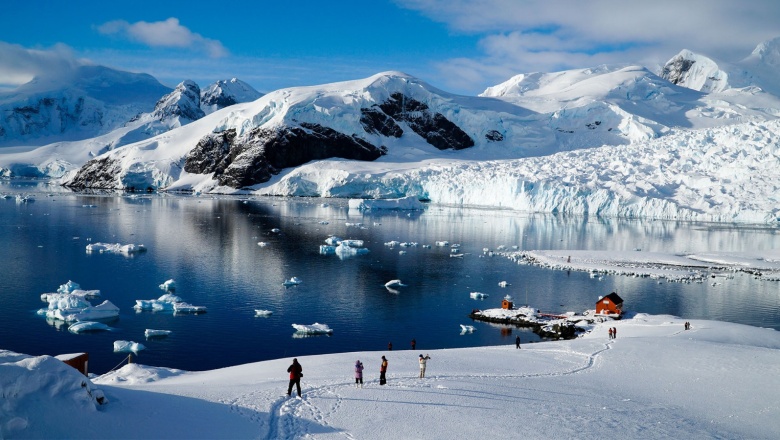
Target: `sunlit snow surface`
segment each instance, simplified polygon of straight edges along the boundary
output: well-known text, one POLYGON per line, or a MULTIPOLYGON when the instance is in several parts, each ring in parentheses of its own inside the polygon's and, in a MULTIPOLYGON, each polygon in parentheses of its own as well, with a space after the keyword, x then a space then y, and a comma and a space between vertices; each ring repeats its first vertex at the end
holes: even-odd
POLYGON ((3 438, 379 438, 482 438, 517 438, 519 428, 526 438, 775 438, 780 429, 776 392, 780 387, 780 332, 724 322, 691 320, 691 330, 684 330, 684 318, 638 314, 623 320, 595 324, 590 334, 574 340, 515 345, 430 351, 425 380, 419 378, 418 351, 364 352, 298 357, 303 369, 302 400, 286 397, 289 358, 200 372, 191 372, 133 364, 88 381, 80 373, 47 356, 33 357, 0 350, 0 388, 15 392, 6 394, 0 427, 3 438), (364 388, 355 388, 351 370, 357 358, 365 364, 364 388), (389 360, 387 386, 378 385, 378 372, 382 354, 389 360), (104 393, 109 403, 99 410, 89 394, 104 393), (617 339, 607 339, 607 327, 617 327, 617 339))

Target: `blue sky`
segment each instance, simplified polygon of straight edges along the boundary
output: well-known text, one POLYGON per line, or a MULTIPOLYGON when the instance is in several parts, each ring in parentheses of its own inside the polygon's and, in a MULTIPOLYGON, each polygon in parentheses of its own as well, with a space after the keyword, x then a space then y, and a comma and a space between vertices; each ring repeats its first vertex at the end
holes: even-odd
POLYGON ((748 55, 759 42, 780 36, 780 2, 773 0, 702 0, 637 2, 621 0, 437 0, 253 1, 209 2, 151 1, 113 2, 82 0, 68 2, 8 1, 0 16, 0 87, 9 88, 38 75, 86 62, 151 74, 170 87, 187 78, 204 85, 219 79, 238 77, 264 92, 284 87, 310 85, 361 78, 386 70, 402 70, 445 90, 474 95, 521 72, 552 71, 614 63, 636 62, 652 67, 686 48, 724 61, 736 61, 748 55))

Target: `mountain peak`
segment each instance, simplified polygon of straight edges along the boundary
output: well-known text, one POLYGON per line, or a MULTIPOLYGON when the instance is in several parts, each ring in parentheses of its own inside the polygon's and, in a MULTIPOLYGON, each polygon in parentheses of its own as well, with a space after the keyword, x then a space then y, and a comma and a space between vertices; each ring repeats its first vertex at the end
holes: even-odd
POLYGON ((776 37, 776 38, 765 41, 757 45, 757 46, 752 53, 751 56, 756 58, 765 64, 771 66, 780 66, 780 37, 776 37))
POLYGON ((220 109, 239 103, 254 101, 264 95, 246 83, 236 78, 228 80, 220 80, 213 83, 205 89, 201 90, 200 97, 200 107, 207 115, 220 109))
POLYGON ((717 63, 711 59, 705 56, 697 54, 689 50, 684 49, 666 63, 662 70, 661 77, 679 86, 707 93, 723 91, 729 87, 729 76, 725 71, 721 70, 717 63))
POLYGON ((200 88, 194 81, 186 80, 177 85, 176 89, 159 100, 152 115, 156 119, 162 121, 170 119, 178 119, 179 125, 183 125, 201 118, 206 115, 200 107, 200 88))

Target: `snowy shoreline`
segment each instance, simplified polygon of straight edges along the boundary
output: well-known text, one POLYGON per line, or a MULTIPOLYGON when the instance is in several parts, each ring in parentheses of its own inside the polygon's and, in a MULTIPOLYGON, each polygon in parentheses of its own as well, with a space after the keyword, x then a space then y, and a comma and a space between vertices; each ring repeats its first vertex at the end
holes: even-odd
POLYGON ((417 351, 343 353, 298 357, 304 369, 302 400, 285 396, 289 359, 278 359, 209 371, 193 372, 133 364, 85 382, 83 374, 47 356, 33 357, 0 350, 0 386, 8 391, 0 419, 0 434, 5 438, 69 437, 74 438, 315 438, 466 438, 488 433, 493 437, 517 437, 519 428, 525 438, 773 438, 780 429, 780 412, 775 395, 780 386, 780 333, 773 330, 715 321, 691 320, 691 330, 684 330, 685 319, 666 315, 638 314, 623 320, 595 324, 590 334, 571 340, 523 344, 519 351, 513 345, 421 351, 431 356, 425 380, 417 378, 417 351), (366 363, 365 388, 355 388, 351 373, 356 358, 366 363), (388 385, 380 386, 376 382, 381 354, 389 358, 388 385), (607 339, 606 327, 617 327, 617 339, 607 339), (104 396, 100 406, 92 396, 104 396))

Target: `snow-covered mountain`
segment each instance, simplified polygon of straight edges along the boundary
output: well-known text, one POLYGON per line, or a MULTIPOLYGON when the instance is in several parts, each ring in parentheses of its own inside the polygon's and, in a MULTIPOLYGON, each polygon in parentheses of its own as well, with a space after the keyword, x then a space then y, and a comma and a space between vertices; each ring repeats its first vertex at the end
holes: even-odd
POLYGON ((149 112, 136 114, 126 120, 124 124, 105 134, 80 141, 67 141, 57 142, 28 151, 18 153, 0 154, 0 175, 20 177, 61 177, 65 172, 79 167, 96 156, 113 150, 124 145, 144 140, 190 123, 206 115, 201 107, 204 101, 204 93, 209 105, 205 107, 210 111, 217 110, 260 94, 242 81, 234 79, 229 81, 219 81, 212 84, 203 93, 195 82, 186 80, 179 84, 173 91, 158 99, 149 112), (227 83, 234 86, 220 87, 227 83))
POLYGON ((221 80, 211 84, 208 88, 201 90, 200 97, 200 107, 206 115, 221 109, 239 103, 254 101, 263 95, 248 84, 236 78, 229 80, 221 80))
POLYGON ((67 72, 58 72, 36 78, 12 91, 0 93, 0 146, 41 145, 54 141, 87 139, 107 133, 121 126, 136 114, 151 111, 157 99, 171 90, 149 75, 119 71, 101 66, 88 65, 79 67, 67 72))
MULTIPOLYGON (((411 195, 441 203, 494 206, 533 211, 719 221, 778 222, 776 183, 780 179, 778 146, 780 99, 770 91, 779 90, 780 42, 773 40, 761 44, 744 60, 731 66, 685 50, 671 59, 658 74, 636 65, 603 66, 552 73, 521 74, 474 97, 449 94, 401 72, 385 72, 360 80, 274 91, 252 102, 229 106, 164 134, 109 151, 68 173, 62 183, 77 188, 159 189, 212 192, 344 197, 396 197, 411 195)), ((220 82, 214 89, 229 89, 220 82)))

